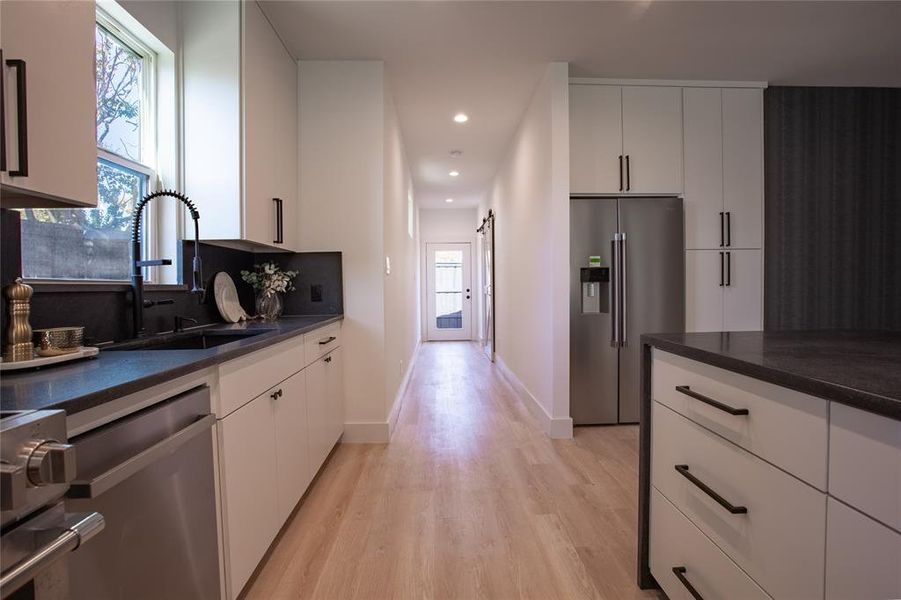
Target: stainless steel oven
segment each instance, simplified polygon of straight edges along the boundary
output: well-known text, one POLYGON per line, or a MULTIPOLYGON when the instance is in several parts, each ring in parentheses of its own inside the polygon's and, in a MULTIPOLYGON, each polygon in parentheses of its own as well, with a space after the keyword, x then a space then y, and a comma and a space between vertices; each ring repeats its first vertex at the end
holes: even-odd
POLYGON ((4 411, 0 416, 0 530, 0 594, 1 598, 50 600, 69 598, 68 577, 69 559, 74 551, 88 547, 90 542, 104 527, 103 517, 97 512, 67 513, 61 500, 76 472, 75 449, 67 440, 65 411, 57 410, 4 411))
POLYGON ((214 415, 210 414, 210 396, 208 387, 200 387, 72 439, 79 460, 76 479, 72 483, 65 501, 66 510, 76 512, 95 511, 104 515, 107 529, 88 547, 72 556, 69 561, 70 594, 72 599, 154 599, 218 599, 220 595, 219 561, 214 479, 213 436, 214 415))

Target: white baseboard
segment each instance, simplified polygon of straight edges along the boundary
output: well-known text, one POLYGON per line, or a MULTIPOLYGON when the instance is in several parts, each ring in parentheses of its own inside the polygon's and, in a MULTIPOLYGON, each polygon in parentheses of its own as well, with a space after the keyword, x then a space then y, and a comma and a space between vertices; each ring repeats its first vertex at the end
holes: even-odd
POLYGON ((571 417, 555 418, 550 415, 515 374, 509 369, 500 356, 495 354, 495 363, 501 373, 511 386, 517 395, 530 412, 539 422, 543 431, 550 437, 554 439, 569 439, 573 437, 573 423, 571 417))
POLYGON ((341 439, 342 443, 388 443, 396 425, 403 402, 404 395, 409 385, 411 375, 422 344, 418 341, 412 353, 403 377, 396 394, 387 421, 381 422, 349 422, 344 424, 344 432, 341 439))
POLYGON ((396 393, 392 407, 389 413, 388 423, 389 427, 389 440, 395 429, 405 394, 409 385, 414 367, 420 352, 421 342, 417 341, 409 360, 404 375, 396 393))

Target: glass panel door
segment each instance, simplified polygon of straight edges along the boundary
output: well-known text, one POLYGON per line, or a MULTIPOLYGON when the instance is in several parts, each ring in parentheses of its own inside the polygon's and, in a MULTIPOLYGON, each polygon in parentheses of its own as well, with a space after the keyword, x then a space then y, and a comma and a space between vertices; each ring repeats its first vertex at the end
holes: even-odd
POLYGON ((457 244, 427 244, 428 258, 427 262, 428 326, 428 339, 433 340, 463 340, 471 338, 470 321, 471 302, 470 259, 470 244, 465 243, 457 244))

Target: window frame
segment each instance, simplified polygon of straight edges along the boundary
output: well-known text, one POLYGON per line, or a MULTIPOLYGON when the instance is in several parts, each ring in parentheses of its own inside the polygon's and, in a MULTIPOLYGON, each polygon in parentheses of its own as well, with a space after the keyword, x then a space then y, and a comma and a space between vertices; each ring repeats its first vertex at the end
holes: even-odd
MULTIPOLYGON (((147 193, 159 190, 161 186, 158 151, 157 84, 157 52, 132 33, 98 5, 95 14, 95 27, 101 28, 116 41, 138 56, 142 62, 141 76, 142 80, 140 145, 141 163, 97 145, 96 165, 103 161, 147 176, 147 193)), ((143 230, 142 259, 156 256, 160 249, 160 211, 157 206, 151 203, 143 210, 143 230)), ((128 279, 27 278, 26 282, 46 288, 81 286, 100 288, 128 285, 128 279)), ((159 267, 144 267, 145 283, 159 285, 159 267)))

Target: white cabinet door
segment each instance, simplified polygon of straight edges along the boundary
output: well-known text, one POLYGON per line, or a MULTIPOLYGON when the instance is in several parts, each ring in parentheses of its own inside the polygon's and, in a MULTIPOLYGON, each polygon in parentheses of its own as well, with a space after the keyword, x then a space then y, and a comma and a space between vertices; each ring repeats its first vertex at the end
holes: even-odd
POLYGON ((724 209, 728 215, 731 228, 726 234, 732 248, 761 248, 763 240, 763 200, 764 196, 763 143, 763 92, 759 89, 724 89, 722 93, 723 147, 723 179, 724 209))
POLYGON ((827 506, 827 538, 825 596, 826 600, 848 600, 901 598, 901 534, 892 530, 830 497, 827 506))
POLYGON ((227 576, 229 581, 230 597, 236 598, 273 540, 281 524, 279 518, 275 461, 276 445, 273 401, 266 392, 219 422, 221 463, 220 475, 226 535, 227 576))
POLYGON ((343 433, 344 423, 344 396, 343 373, 343 357, 342 348, 338 347, 330 353, 326 362, 327 380, 327 392, 329 412, 329 438, 331 442, 329 449, 338 441, 343 433))
POLYGON ((278 125, 274 143, 279 150, 275 158, 275 176, 278 186, 277 193, 283 204, 283 213, 281 217, 281 242, 278 246, 291 251, 299 250, 300 244, 297 231, 299 214, 298 175, 298 65, 282 46, 282 51, 277 61, 271 68, 277 74, 274 90, 274 111, 278 125))
POLYGON ((626 191, 633 193, 652 194, 681 194, 683 189, 682 144, 682 89, 677 87, 659 87, 638 86, 622 88, 622 119, 623 153, 627 158, 626 181, 626 191))
POLYGON ((307 404, 306 397, 306 381, 305 370, 295 374, 277 386, 273 392, 277 397, 274 403, 275 411, 275 435, 277 450, 277 471, 278 513, 279 523, 283 523, 288 518, 307 488, 312 478, 310 473, 307 404))
POLYGON ((305 369, 308 410, 310 469, 312 476, 316 474, 328 455, 332 445, 331 441, 332 429, 330 425, 331 418, 328 393, 328 372, 326 360, 328 355, 317 360, 305 369))
POLYGON ((78 207, 96 206, 98 195, 96 173, 97 150, 96 139, 95 53, 94 48, 95 6, 93 2, 47 2, 5 1, 0 6, 0 37, 2 41, 6 128, 7 171, 2 173, 4 197, 15 201, 15 206, 39 206, 70 205, 78 207), (18 99, 17 70, 6 63, 15 60, 24 61, 26 112, 26 128, 18 131, 18 99), (18 152, 18 139, 24 139, 27 145, 27 175, 19 176, 10 174, 25 166, 18 152), (32 194, 38 197, 27 203, 19 198, 32 194))
POLYGON ((686 332, 723 331, 723 322, 724 256, 722 252, 714 250, 687 250, 686 255, 686 332))
POLYGON ((726 283, 723 294, 723 331, 755 331, 763 329, 762 303, 763 277, 762 250, 731 250, 726 252, 726 283))
POLYGON ((685 246, 689 249, 714 249, 723 245, 722 232, 723 193, 722 90, 718 88, 683 88, 684 179, 685 246))
POLYGON ((617 193, 623 190, 619 161, 622 154, 622 88, 615 86, 591 85, 570 85, 570 193, 617 193))

